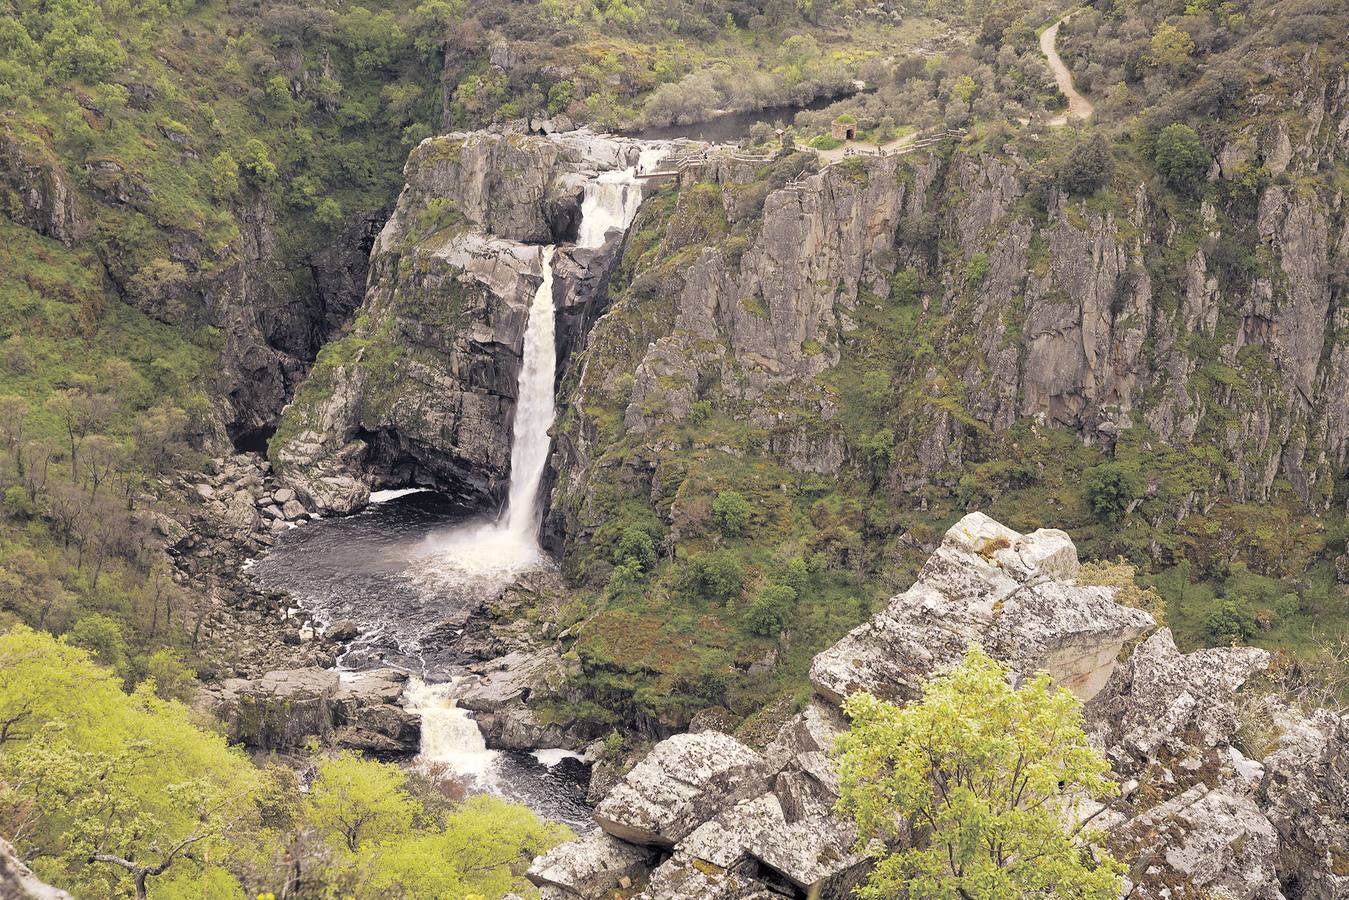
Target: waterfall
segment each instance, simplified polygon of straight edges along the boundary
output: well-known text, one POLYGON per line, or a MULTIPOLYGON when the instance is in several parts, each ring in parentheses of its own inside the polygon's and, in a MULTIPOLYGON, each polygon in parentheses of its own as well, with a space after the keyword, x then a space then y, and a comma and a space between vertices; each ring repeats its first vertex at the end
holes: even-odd
MULTIPOLYGON (((541 488, 551 445, 550 429, 555 417, 554 387, 557 363, 552 262, 556 246, 541 248, 542 279, 529 308, 512 430, 511 477, 506 507, 495 521, 461 526, 437 538, 429 549, 435 556, 436 578, 502 581, 537 566, 544 558, 538 539, 544 502, 541 488)), ((642 148, 636 166, 600 174, 585 184, 577 247, 600 248, 611 229, 626 229, 637 214, 643 195, 638 175, 652 170, 667 151, 664 145, 642 148)))
POLYGON ((551 443, 549 432, 555 417, 554 385, 556 370, 555 318, 552 261, 556 247, 546 246, 541 253, 542 281, 531 304, 524 342, 522 366, 518 380, 517 402, 514 416, 511 467, 512 476, 503 529, 520 545, 535 545, 542 515, 541 485, 551 443))
POLYGON ((427 684, 416 678, 410 680, 405 691, 407 709, 421 717, 421 741, 418 763, 424 767, 443 765, 454 775, 480 782, 491 773, 497 753, 488 749, 476 722, 450 697, 451 683, 427 684))

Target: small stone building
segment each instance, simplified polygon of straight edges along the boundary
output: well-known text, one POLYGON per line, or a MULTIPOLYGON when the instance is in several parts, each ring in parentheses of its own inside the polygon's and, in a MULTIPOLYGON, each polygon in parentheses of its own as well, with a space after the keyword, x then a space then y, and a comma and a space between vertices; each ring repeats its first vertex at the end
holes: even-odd
POLYGON ((855 140, 857 124, 855 118, 849 115, 844 115, 835 119, 831 124, 831 134, 834 139, 842 141, 846 141, 855 140))

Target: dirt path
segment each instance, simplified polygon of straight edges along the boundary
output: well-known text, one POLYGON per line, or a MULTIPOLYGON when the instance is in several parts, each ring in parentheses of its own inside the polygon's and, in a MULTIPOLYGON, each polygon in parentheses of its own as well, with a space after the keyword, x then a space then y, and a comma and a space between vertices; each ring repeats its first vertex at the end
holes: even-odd
POLYGON ((920 137, 920 132, 914 132, 878 145, 859 141, 850 141, 832 150, 824 151, 816 150, 817 154, 823 163, 827 165, 838 161, 844 158, 850 150, 856 155, 884 155, 902 149, 912 143, 920 137))
POLYGON ((1046 58, 1058 87, 1068 100, 1069 108, 1067 112, 1059 115, 1050 120, 1049 125, 1056 126, 1066 124, 1069 118, 1086 119, 1094 113, 1094 106, 1088 99, 1077 91, 1073 83, 1071 74, 1056 50, 1056 41, 1060 25, 1070 17, 1071 12, 1050 26, 1040 35, 1040 47, 1046 58))

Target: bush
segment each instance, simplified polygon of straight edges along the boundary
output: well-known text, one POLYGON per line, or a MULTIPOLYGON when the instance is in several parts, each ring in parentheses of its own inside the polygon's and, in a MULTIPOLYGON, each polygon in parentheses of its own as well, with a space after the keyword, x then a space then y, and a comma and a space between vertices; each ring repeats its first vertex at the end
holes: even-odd
POLYGON ((725 604, 739 597, 743 589, 744 571, 742 564, 735 556, 724 551, 708 552, 692 559, 685 570, 682 585, 685 595, 710 602, 725 604))
POLYGON ((752 633, 763 636, 770 636, 779 632, 784 625, 791 608, 798 599, 797 592, 784 583, 768 587, 754 599, 750 606, 746 620, 747 627, 752 633))
POLYGON ((1058 175, 1060 185, 1072 194, 1091 195, 1105 186, 1113 173, 1114 162, 1110 147, 1104 138, 1098 133, 1086 139, 1078 141, 1069 152, 1060 167, 1058 175))
POLYGON ((1084 480, 1084 488, 1088 502, 1096 514, 1105 520, 1116 521, 1123 516, 1132 502, 1139 494, 1138 478, 1133 472, 1115 463, 1106 463, 1087 470, 1084 480))
POLYGON ((1197 190, 1209 167, 1211 159, 1194 129, 1182 123, 1175 123, 1162 129, 1156 138, 1153 157, 1159 173, 1167 184, 1178 191, 1192 193, 1197 190))
POLYGON ((719 493, 712 504, 712 514, 719 530, 726 538, 734 538, 742 536, 748 532, 752 521, 752 509, 744 496, 734 490, 724 490, 719 493))
POLYGON ((1217 608, 1205 616, 1204 629, 1211 641, 1216 644, 1228 645, 1248 642, 1255 635, 1257 628, 1255 617, 1244 600, 1228 599, 1220 602, 1217 608))
POLYGON ((650 535, 643 529, 634 526, 624 529, 614 550, 613 561, 616 565, 628 565, 636 567, 639 571, 648 572, 654 568, 656 558, 655 545, 650 535))

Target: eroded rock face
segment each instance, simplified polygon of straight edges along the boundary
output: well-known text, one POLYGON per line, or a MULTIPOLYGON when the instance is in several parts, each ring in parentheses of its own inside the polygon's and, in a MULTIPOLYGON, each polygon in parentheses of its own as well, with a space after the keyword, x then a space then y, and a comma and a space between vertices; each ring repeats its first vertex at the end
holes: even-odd
POLYGON ((1177 649, 1169 629, 1161 629, 1138 646, 1126 662, 1119 667, 1104 689, 1086 706, 1087 728, 1096 745, 1107 748, 1116 772, 1132 773, 1168 748, 1173 755, 1231 747, 1238 727, 1237 692, 1252 676, 1270 667, 1271 655, 1266 651, 1249 647, 1212 648, 1182 655, 1177 649))
POLYGON ((526 873, 529 880, 539 887, 544 900, 567 900, 599 897, 616 888, 626 879, 629 884, 655 860, 655 850, 621 841, 601 831, 595 831, 577 840, 560 845, 534 861, 526 873))
POLYGON ((1077 571, 1077 552, 1065 533, 1046 529, 1023 536, 975 512, 950 529, 936 553, 925 563, 914 586, 894 599, 884 611, 817 656, 811 667, 811 681, 821 695, 836 703, 855 691, 865 690, 889 699, 914 700, 931 674, 954 665, 975 641, 1023 677, 1043 670, 1084 699, 1092 697, 1105 683, 1123 644, 1156 625, 1149 614, 1114 603, 1112 589, 1078 585, 1069 580, 1077 571))
POLYGON ((752 794, 762 787, 766 774, 763 758, 728 735, 715 732, 678 735, 663 741, 616 786, 594 811, 595 820, 605 832, 628 842, 667 848, 675 845, 727 803, 752 794))
POLYGON ((1265 812, 1279 835, 1279 871, 1290 895, 1312 900, 1327 900, 1349 896, 1349 717, 1322 710, 1307 719, 1292 713, 1282 720, 1282 735, 1276 750, 1264 759, 1265 779, 1260 791, 1265 812))
POLYGON ((1275 900, 1282 897, 1278 876, 1278 840, 1274 829, 1252 797, 1225 786, 1213 788, 1201 783, 1111 831, 1112 850, 1132 856, 1130 879, 1134 884, 1131 896, 1151 900, 1179 896, 1181 891, 1199 892, 1193 895, 1230 897, 1234 900, 1275 900))

